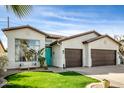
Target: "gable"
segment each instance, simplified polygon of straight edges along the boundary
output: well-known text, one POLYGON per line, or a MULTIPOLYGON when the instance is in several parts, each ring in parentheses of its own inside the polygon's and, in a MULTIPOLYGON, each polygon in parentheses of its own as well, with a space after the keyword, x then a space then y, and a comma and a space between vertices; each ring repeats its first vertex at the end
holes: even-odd
MULTIPOLYGON (((26 29, 30 29, 30 30, 40 34, 41 35, 43 35, 47 38, 56 39, 60 39, 64 37, 66 36, 64 36, 58 35, 46 33, 35 28, 31 26, 27 25, 22 25, 24 26, 20 26, 7 28, 2 29, 3 32, 4 30, 4 33, 8 33, 12 32, 12 31, 16 33, 16 31, 18 31, 26 29)), ((27 32, 28 32, 28 31, 27 30, 27 32)))
POLYGON ((119 45, 121 45, 121 43, 120 43, 111 37, 107 35, 101 35, 103 36, 99 36, 95 38, 92 38, 88 40, 81 42, 84 44, 90 43, 101 39, 106 37, 113 41, 115 43, 119 45))
POLYGON ((48 36, 49 35, 44 32, 37 29, 33 27, 28 25, 23 25, 25 26, 20 26, 7 28, 2 29, 2 31, 6 32, 11 31, 16 31, 22 29, 28 28, 41 34, 48 36))
POLYGON ((72 41, 74 42, 76 40, 77 42, 77 40, 81 42, 79 43, 83 42, 81 40, 85 40, 84 41, 89 39, 92 38, 97 37, 102 35, 100 34, 95 31, 90 31, 88 32, 82 33, 71 36, 63 38, 64 39, 60 39, 56 41, 49 45, 51 45, 51 46, 56 44, 59 43, 64 42, 62 43, 72 41), (80 40, 78 40, 79 38, 80 40))
POLYGON ((119 48, 119 44, 115 42, 111 39, 109 37, 105 37, 103 38, 102 38, 93 42, 89 43, 89 46, 94 49, 106 49, 117 50, 119 48))
POLYGON ((9 38, 11 37, 16 38, 29 39, 42 38, 40 39, 45 38, 45 35, 44 34, 40 34, 39 32, 32 30, 34 29, 26 28, 20 28, 22 29, 18 29, 9 31, 4 31, 4 32, 8 39, 9 38))
POLYGON ((89 33, 91 34, 87 34, 87 35, 74 38, 66 40, 61 42, 63 44, 61 45, 67 48, 77 48, 81 49, 83 46, 82 42, 84 39, 84 41, 89 39, 92 38, 98 37, 99 36, 93 33, 89 33))
POLYGON ((74 35, 61 39, 58 41, 60 42, 72 39, 80 37, 85 36, 89 34, 93 34, 92 33, 98 36, 100 36, 102 35, 95 31, 88 31, 90 32, 86 32, 74 35))

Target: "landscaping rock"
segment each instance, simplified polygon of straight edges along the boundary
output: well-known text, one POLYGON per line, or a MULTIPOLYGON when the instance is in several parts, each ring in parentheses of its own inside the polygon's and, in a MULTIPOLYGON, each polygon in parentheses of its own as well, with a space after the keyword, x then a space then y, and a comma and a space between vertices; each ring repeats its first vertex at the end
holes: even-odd
POLYGON ((110 86, 110 81, 105 79, 102 81, 105 87, 105 88, 109 88, 110 86))
POLYGON ((85 88, 104 88, 104 84, 101 82, 99 83, 92 83, 86 86, 88 87, 85 88))
POLYGON ((105 79, 103 79, 103 81, 102 79, 100 83, 92 83, 87 86, 87 88, 110 88, 110 81, 105 79))
POLYGON ((7 80, 6 80, 2 78, 0 78, 0 88, 6 85, 7 84, 7 80))

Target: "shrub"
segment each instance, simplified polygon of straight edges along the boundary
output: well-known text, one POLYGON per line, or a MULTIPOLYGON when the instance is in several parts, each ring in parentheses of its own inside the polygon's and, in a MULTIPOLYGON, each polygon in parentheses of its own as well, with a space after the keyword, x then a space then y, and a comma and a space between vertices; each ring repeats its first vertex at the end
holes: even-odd
POLYGON ((105 79, 103 79, 103 81, 105 88, 109 88, 110 86, 110 81, 105 79))
POLYGON ((4 68, 8 62, 8 59, 6 54, 5 54, 1 56, 0 57, 0 70, 4 69, 4 68))

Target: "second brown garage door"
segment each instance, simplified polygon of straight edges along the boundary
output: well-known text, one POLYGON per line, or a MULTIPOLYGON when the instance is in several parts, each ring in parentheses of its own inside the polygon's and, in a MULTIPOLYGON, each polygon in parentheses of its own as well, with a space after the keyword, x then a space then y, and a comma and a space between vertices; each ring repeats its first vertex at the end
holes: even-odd
POLYGON ((81 67, 82 65, 82 49, 65 49, 65 55, 66 67, 81 67))
POLYGON ((92 62, 92 66, 100 66, 111 65, 115 65, 116 63, 116 51, 114 50, 102 50, 96 49, 92 49, 91 52, 92 62))

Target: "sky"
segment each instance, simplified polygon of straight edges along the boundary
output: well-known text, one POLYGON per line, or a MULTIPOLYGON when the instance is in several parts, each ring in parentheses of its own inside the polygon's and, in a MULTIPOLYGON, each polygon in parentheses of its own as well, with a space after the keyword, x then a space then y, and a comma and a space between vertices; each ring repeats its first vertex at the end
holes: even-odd
MULTIPOLYGON (((10 21, 10 27, 16 26, 27 25, 27 24, 32 26, 38 29, 47 33, 50 33, 55 34, 68 36, 84 32, 94 30, 102 34, 107 34, 113 37, 115 35, 124 35, 124 6, 105 6, 101 5, 97 6, 94 5, 90 6, 86 5, 78 6, 80 5, 68 6, 42 6, 44 5, 38 6, 33 6, 32 10, 30 14, 21 19, 20 19, 10 11, 7 11, 5 7, 1 5, 0 8, 0 29, 5 28, 7 27, 7 18, 9 15, 10 21)), ((2 41, 5 47, 6 49, 7 47, 7 39, 3 32, 0 30, 0 38, 2 41)))

